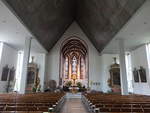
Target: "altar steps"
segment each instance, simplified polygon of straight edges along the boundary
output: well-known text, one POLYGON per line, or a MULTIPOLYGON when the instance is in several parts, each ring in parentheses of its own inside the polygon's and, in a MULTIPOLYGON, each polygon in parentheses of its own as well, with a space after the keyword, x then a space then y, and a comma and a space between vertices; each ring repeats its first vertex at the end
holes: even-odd
POLYGON ((67 93, 66 96, 66 98, 81 98, 81 93, 67 93))

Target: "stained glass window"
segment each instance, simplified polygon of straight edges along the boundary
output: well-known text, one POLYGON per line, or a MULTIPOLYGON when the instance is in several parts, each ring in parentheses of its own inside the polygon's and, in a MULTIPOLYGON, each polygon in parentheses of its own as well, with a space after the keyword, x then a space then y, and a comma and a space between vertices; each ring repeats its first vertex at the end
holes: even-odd
POLYGON ((85 74, 85 61, 83 57, 81 57, 80 62, 80 79, 83 79, 85 74))
POLYGON ((77 74, 77 59, 75 55, 72 60, 72 74, 77 74))
POLYGON ((64 71, 66 72, 64 72, 66 80, 67 79, 69 78, 69 60, 67 56, 65 59, 65 64, 64 69, 65 67, 64 71))

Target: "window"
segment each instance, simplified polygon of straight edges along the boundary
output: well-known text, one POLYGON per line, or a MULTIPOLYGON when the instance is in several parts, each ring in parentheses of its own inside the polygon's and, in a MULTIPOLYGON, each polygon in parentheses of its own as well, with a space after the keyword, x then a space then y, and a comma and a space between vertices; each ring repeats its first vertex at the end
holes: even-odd
POLYGON ((77 59, 75 55, 72 60, 72 74, 77 74, 77 59))
POLYGON ((0 42, 0 62, 1 60, 3 48, 3 42, 0 42))
POLYGON ((67 56, 65 59, 64 69, 65 67, 64 71, 65 79, 68 79, 69 78, 68 74, 69 76, 69 58, 67 56))
POLYGON ((128 84, 128 88, 129 92, 133 92, 132 80, 133 80, 132 70, 131 57, 131 53, 129 52, 127 52, 125 57, 126 59, 126 68, 127 76, 128 84))
POLYGON ((82 57, 81 56, 80 63, 80 79, 84 79, 85 75, 85 59, 82 57))
POLYGON ((148 63, 149 73, 150 75, 150 44, 149 42, 146 46, 147 58, 148 63))
POLYGON ((20 87, 21 83, 20 84, 22 70, 23 60, 23 51, 19 51, 18 54, 17 64, 16 75, 16 81, 14 90, 16 91, 20 91, 20 87))

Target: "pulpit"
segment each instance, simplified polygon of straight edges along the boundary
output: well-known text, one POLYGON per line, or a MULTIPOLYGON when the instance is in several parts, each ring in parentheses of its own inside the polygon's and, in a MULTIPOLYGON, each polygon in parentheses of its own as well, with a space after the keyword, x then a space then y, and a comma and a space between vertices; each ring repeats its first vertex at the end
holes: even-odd
POLYGON ((38 87, 40 83, 40 78, 39 80, 38 73, 39 69, 38 66, 34 61, 34 57, 32 57, 32 60, 28 65, 27 79, 26 92, 27 93, 31 93, 33 89, 34 88, 35 88, 35 92, 38 87))
POLYGON ((120 66, 118 63, 117 65, 116 58, 114 58, 114 65, 113 63, 110 67, 110 71, 109 69, 110 73, 110 79, 108 81, 110 88, 111 86, 112 92, 117 93, 121 93, 121 89, 120 76, 120 66))

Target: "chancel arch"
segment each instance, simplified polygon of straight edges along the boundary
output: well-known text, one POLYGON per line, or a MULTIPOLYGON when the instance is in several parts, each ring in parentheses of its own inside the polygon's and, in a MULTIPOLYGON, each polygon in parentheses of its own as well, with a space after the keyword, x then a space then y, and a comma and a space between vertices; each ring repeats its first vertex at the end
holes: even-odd
POLYGON ((76 85, 79 81, 83 86, 88 87, 89 78, 88 71, 88 48, 85 42, 79 38, 75 36, 74 36, 70 38, 66 40, 65 40, 61 48, 61 53, 60 57, 61 62, 60 69, 60 77, 59 82, 60 86, 62 86, 66 84, 67 82, 71 81, 73 86, 73 84, 76 85))

